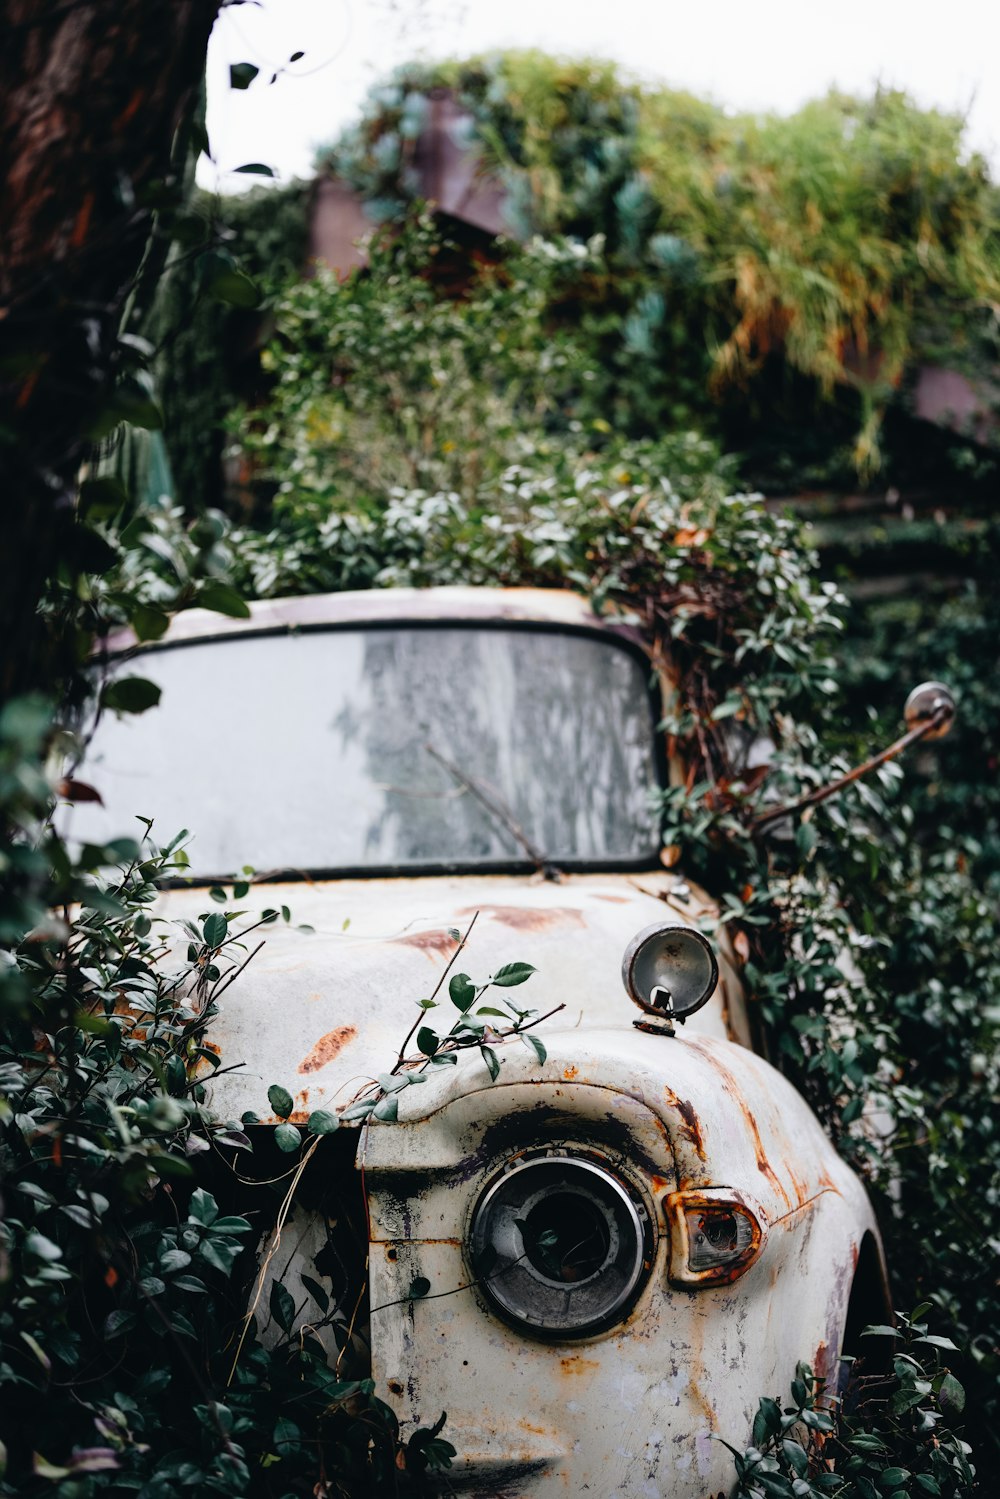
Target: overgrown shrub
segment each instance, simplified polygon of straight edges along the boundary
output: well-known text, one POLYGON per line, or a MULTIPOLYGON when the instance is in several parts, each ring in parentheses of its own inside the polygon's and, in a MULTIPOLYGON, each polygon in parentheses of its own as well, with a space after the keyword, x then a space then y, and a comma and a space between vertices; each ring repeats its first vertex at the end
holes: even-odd
MULTIPOLYGON (((965 845, 938 839, 907 804, 905 772, 893 767, 808 814, 787 816, 765 836, 757 818, 847 767, 857 728, 834 652, 842 600, 820 580, 792 522, 735 490, 731 466, 696 435, 649 442, 621 437, 604 415, 579 425, 568 407, 531 409, 533 303, 507 345, 477 364, 475 345, 517 280, 496 276, 439 313, 402 245, 343 288, 326 281, 290 298, 272 349, 278 383, 273 405, 254 410, 250 433, 282 489, 267 532, 163 504, 142 510, 100 480, 88 493, 104 571, 53 583, 49 605, 60 629, 78 629, 82 657, 97 619, 132 617, 144 638, 157 638, 178 601, 242 609, 238 594, 443 582, 520 583, 581 589, 601 607, 634 611, 679 690, 664 727, 682 775, 663 801, 666 854, 719 892, 752 999, 774 1050, 879 1195, 901 1301, 924 1286, 958 1340, 968 1344, 969 1429, 995 1460, 997 1293, 984 1246, 1000 1157, 990 1109, 996 1094, 996 1007, 984 1002, 997 980, 996 899, 979 893, 965 845), (442 411, 461 441, 464 413, 497 425, 472 465, 434 450, 436 407, 425 376, 437 366, 454 382, 442 411), (346 398, 336 392, 340 346, 289 331, 304 307, 321 327, 323 296, 342 330, 359 320, 359 386, 346 398), (381 378, 368 346, 382 325, 377 289, 386 282, 393 316, 422 315, 420 348, 398 327, 400 384, 381 378), (397 485, 349 461, 385 435, 391 462, 410 463, 420 485, 397 485), (343 425, 324 429, 324 465, 312 462, 307 395, 343 425), (890 1116, 877 1147, 863 1122, 870 1113, 890 1116), (300 366, 282 391, 281 367, 300 366), (453 473, 457 488, 431 487, 453 473)), ((44 824, 51 790, 42 769, 48 731, 44 705, 18 704, 1 719, 4 939, 18 953, 1 974, 9 1001, 5 1189, 11 1221, 4 1309, 14 1351, 4 1367, 19 1428, 9 1492, 61 1486, 64 1499, 114 1485, 160 1495, 185 1484, 223 1493, 363 1490, 396 1462, 393 1427, 368 1386, 339 1378, 310 1345, 294 1356, 250 1344, 227 1394, 225 1350, 239 1319, 241 1286, 225 1299, 244 1234, 215 1187, 189 1197, 177 1169, 243 1147, 244 1129, 206 1116, 188 1065, 200 1045, 200 1020, 153 953, 160 932, 142 929, 160 855, 94 848, 74 866, 44 824), (42 1438, 42 1393, 82 1453, 62 1460, 42 1438), (115 1017, 123 990, 154 1006, 139 1026, 115 1017), (99 871, 123 855, 129 871, 103 896, 99 871), (155 1345, 169 1383, 139 1388, 155 1345), (313 1445, 331 1407, 358 1417, 313 1445), (82 926, 49 908, 80 903, 82 926), (19 1169, 44 1195, 16 1191, 19 1169), (211 1299, 213 1326, 189 1314, 211 1299), (191 1414, 192 1364, 202 1397, 191 1414), (66 1366, 93 1386, 65 1383, 66 1366)), ((206 997, 227 978, 217 962, 222 911, 207 912, 184 964, 206 997)), ((568 334, 557 335, 559 365, 585 386, 588 364, 568 334)))
POLYGON ((22 945, 16 959, 31 1001, 17 1018, 7 1013, 0 1050, 0 1164, 4 1194, 0 1383, 5 1466, 0 1493, 80 1499, 95 1492, 140 1493, 152 1499, 184 1491, 237 1495, 287 1492, 306 1477, 310 1488, 330 1476, 329 1494, 357 1491, 395 1471, 395 1422, 367 1383, 340 1377, 316 1342, 287 1337, 267 1349, 253 1335, 236 1350, 253 1248, 275 1212, 269 1189, 240 1193, 241 1212, 228 1214, 218 1199, 235 1199, 234 1160, 253 1148, 244 1122, 219 1120, 206 1105, 202 1076, 220 1060, 204 1043, 218 1000, 247 956, 245 937, 259 923, 210 908, 197 927, 175 932, 151 910, 161 881, 187 868, 181 846, 159 848, 147 838, 88 850, 95 876, 78 893, 82 908, 53 916, 22 945))
POLYGON ((949 1339, 928 1332, 927 1324, 918 1320, 930 1307, 925 1304, 909 1316, 898 1314, 898 1326, 866 1328, 867 1338, 894 1339, 891 1373, 859 1376, 843 1398, 828 1390, 806 1365, 799 1365, 786 1406, 770 1396, 761 1399, 752 1429, 752 1445, 742 1450, 732 1447, 737 1475, 736 1499, 875 1499, 889 1495, 904 1499, 968 1499, 976 1490, 976 1470, 970 1461, 970 1447, 955 1431, 965 1405, 964 1389, 948 1368, 949 1354, 957 1351, 949 1339))
POLYGON ((997 354, 997 196, 982 158, 964 150, 961 119, 921 109, 899 92, 878 90, 870 100, 832 94, 789 117, 734 115, 685 93, 624 82, 609 63, 510 53, 432 65, 408 65, 374 88, 362 117, 320 160, 356 186, 376 221, 404 221, 418 188, 412 155, 435 89, 448 88, 468 117, 467 144, 503 185, 508 222, 516 236, 603 236, 608 256, 605 270, 585 273, 551 308, 584 338, 599 373, 583 398, 619 429, 643 434, 664 426, 714 424, 758 479, 796 484, 874 474, 894 483, 908 475, 906 426, 883 455, 880 428, 886 407, 908 408, 907 376, 920 362, 947 362, 992 380, 997 354))

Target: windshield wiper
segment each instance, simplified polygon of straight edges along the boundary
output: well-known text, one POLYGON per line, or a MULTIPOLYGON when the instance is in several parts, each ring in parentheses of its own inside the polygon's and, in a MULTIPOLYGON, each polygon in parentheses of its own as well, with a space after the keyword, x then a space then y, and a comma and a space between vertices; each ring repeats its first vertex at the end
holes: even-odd
POLYGON ((472 794, 479 803, 498 821, 515 840, 546 879, 557 882, 561 879, 561 872, 531 840, 517 822, 508 806, 497 796, 451 761, 431 743, 427 741, 425 748, 431 756, 437 760, 462 787, 472 794))

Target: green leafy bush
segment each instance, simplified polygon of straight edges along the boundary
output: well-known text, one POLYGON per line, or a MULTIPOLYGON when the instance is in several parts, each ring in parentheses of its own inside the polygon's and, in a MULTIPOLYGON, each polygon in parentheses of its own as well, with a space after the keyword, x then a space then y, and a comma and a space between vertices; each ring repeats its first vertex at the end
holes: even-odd
MULTIPOLYGON (((236 1496, 323 1491, 329 1495, 393 1491, 401 1469, 415 1477, 446 1464, 453 1449, 429 1428, 400 1445, 395 1419, 350 1355, 350 1328, 326 1306, 316 1312, 317 1328, 332 1325, 342 1351, 334 1367, 317 1332, 293 1328, 295 1306, 279 1282, 272 1287, 270 1317, 277 1334, 263 1344, 246 1312, 256 1244, 270 1229, 276 1209, 267 1139, 252 1119, 222 1120, 206 1105, 204 1079, 221 1061, 207 1041, 219 996, 246 966, 249 933, 281 917, 272 909, 256 920, 218 907, 174 929, 154 911, 159 884, 183 875, 187 864, 180 841, 158 849, 147 836, 141 846, 123 841, 88 855, 97 872, 122 859, 116 872, 89 880, 81 905, 33 932, 15 955, 30 1002, 6 1022, 0 1047, 0 1162, 6 1203, 0 1238, 0 1302, 2 1425, 0 1493, 80 1499, 100 1491, 165 1499, 181 1490, 236 1496), (262 1154, 264 1166, 235 1171, 235 1161, 262 1154)), ((316 1112, 306 1124, 312 1150, 335 1148, 336 1118, 316 1112)), ((300 1130, 288 1124, 273 1131, 278 1149, 299 1152, 300 1130)))
POLYGON ((899 92, 879 91, 869 100, 832 94, 789 117, 737 116, 685 94, 624 82, 607 62, 558 60, 538 53, 509 53, 440 64, 406 66, 374 89, 362 118, 320 160, 357 187, 375 220, 403 221, 416 194, 411 144, 427 123, 429 96, 447 87, 468 119, 468 143, 504 187, 507 218, 515 235, 604 237, 607 269, 583 274, 551 309, 579 329, 601 374, 587 394, 599 414, 632 433, 707 422, 722 426, 727 445, 747 454, 751 473, 795 483, 873 474, 882 464, 891 482, 906 471, 906 430, 883 456, 879 430, 886 407, 907 407, 905 375, 921 362, 946 362, 990 378, 996 362, 997 196, 982 158, 964 151, 961 119, 920 109, 899 92))
POLYGON ((791 1402, 783 1407, 775 1398, 762 1397, 752 1428, 752 1444, 741 1451, 733 1447, 738 1499, 876 1499, 892 1495, 904 1499, 965 1499, 977 1492, 976 1470, 970 1462, 971 1448, 959 1435, 966 1394, 947 1366, 947 1354, 957 1352, 951 1339, 928 1333, 927 1324, 916 1320, 929 1309, 925 1304, 909 1317, 898 1315, 899 1327, 870 1327, 863 1334, 880 1341, 895 1340, 890 1373, 858 1376, 843 1398, 829 1392, 806 1365, 800 1364, 791 1386, 791 1402))
MULTIPOLYGON (((995 822, 988 772, 993 694, 987 662, 995 640, 986 593, 957 602, 935 641, 929 605, 920 631, 899 627, 887 650, 858 648, 866 623, 821 576, 794 523, 736 488, 733 464, 696 434, 640 442, 554 418, 543 432, 528 423, 498 442, 474 489, 385 488, 351 462, 375 438, 390 451, 411 441, 394 428, 392 395, 373 367, 360 372, 360 421, 337 392, 342 425, 310 482, 300 482, 293 455, 307 446, 298 399, 282 390, 282 373, 313 360, 305 388, 328 391, 337 355, 322 341, 305 353, 292 332, 306 308, 313 326, 349 324, 355 294, 371 309, 384 282, 395 321, 404 327, 411 294, 422 307, 427 287, 404 247, 378 251, 366 277, 295 291, 268 353, 278 379, 272 403, 252 414, 254 433, 266 432, 266 461, 282 485, 266 535, 234 526, 219 540, 235 579, 250 593, 439 583, 530 584, 579 589, 603 609, 628 609, 638 617, 677 693, 663 724, 678 772, 663 805, 666 854, 721 895, 754 1006, 778 1063, 792 1075, 878 1198, 900 1303, 930 1297, 973 1363, 965 1373, 977 1432, 989 1445, 997 1406, 996 1292, 982 1248, 984 1220, 993 1208, 1000 1147, 993 1124, 997 1077, 995 822), (955 679, 963 698, 955 738, 928 745, 819 807, 764 827, 761 816, 841 773, 895 734, 904 688, 932 673, 955 679)), ((482 327, 475 284, 462 304, 449 304, 442 327, 482 327)), ((463 365, 470 413, 492 397, 463 365)), ((431 367, 437 355, 429 325, 419 355, 431 367)), ((564 366, 583 378, 587 362, 577 347, 564 366)), ((448 421, 460 423, 461 389, 455 389, 448 421)), ((416 373, 401 398, 424 399, 416 373)), ((526 318, 518 336, 536 341, 538 326, 526 318)), ((896 605, 904 622, 922 605, 896 605)))

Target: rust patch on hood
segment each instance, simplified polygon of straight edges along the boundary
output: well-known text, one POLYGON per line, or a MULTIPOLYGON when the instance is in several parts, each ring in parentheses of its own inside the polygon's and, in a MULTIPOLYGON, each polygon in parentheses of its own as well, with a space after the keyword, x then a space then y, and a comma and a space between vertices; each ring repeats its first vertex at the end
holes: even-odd
POLYGON ((448 931, 442 930, 431 930, 408 934, 390 939, 394 945, 406 945, 423 952, 430 956, 434 953, 444 954, 449 953, 457 944, 448 931))
POLYGON ((557 907, 539 908, 494 905, 475 908, 467 908, 457 914, 470 917, 478 909, 480 914, 518 931, 542 931, 556 928, 581 927, 585 925, 582 913, 578 908, 557 907))
POLYGON ((701 1045, 698 1038, 692 1037, 689 1042, 710 1059, 712 1065, 719 1075, 725 1090, 740 1110, 745 1121, 752 1141, 757 1167, 784 1201, 789 1211, 800 1202, 793 1204, 783 1183, 768 1159, 752 1109, 748 1104, 741 1088, 737 1081, 710 1048, 701 1045))
POLYGON ((697 1113, 693 1105, 688 1101, 680 1099, 669 1087, 665 1087, 664 1092, 668 1103, 681 1117, 680 1134, 695 1150, 700 1160, 705 1161, 706 1156, 697 1113))
POLYGON ((356 1038, 358 1033, 355 1026, 344 1025, 324 1034, 315 1044, 300 1064, 298 1070, 300 1074, 307 1074, 319 1070, 335 1059, 342 1049, 356 1038))

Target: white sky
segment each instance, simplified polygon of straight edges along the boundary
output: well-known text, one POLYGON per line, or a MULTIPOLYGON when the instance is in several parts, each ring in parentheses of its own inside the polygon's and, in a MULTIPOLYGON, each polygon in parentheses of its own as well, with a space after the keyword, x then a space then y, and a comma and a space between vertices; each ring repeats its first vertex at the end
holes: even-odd
POLYGON ((506 47, 534 47, 560 54, 612 57, 629 73, 701 94, 736 109, 789 111, 834 86, 849 92, 868 92, 876 82, 905 89, 923 105, 959 111, 968 117, 968 144, 989 156, 994 176, 1000 179, 1000 0, 728 0, 530 0, 248 0, 228 6, 217 20, 209 51, 208 123, 215 164, 201 160, 199 182, 226 192, 263 181, 260 177, 233 176, 233 169, 245 162, 264 161, 283 179, 311 174, 313 154, 357 115, 367 88, 403 60, 466 55, 506 47), (229 63, 254 62, 262 71, 245 92, 228 88, 229 63), (272 86, 267 79, 283 65, 287 68, 272 86), (289 54, 301 50, 306 56, 289 66, 289 54))

